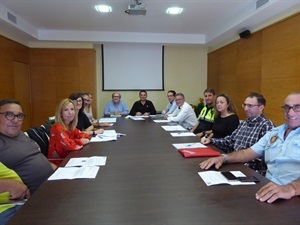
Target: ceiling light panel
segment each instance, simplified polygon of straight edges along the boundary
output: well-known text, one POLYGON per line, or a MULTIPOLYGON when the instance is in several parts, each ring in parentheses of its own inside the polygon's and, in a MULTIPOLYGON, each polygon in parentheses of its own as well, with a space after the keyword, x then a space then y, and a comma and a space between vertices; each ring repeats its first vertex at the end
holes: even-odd
POLYGON ((183 8, 175 7, 171 7, 167 9, 166 12, 168 14, 181 14, 183 10, 183 8))
POLYGON ((95 5, 96 12, 97 11, 103 13, 107 13, 112 11, 112 10, 111 6, 105 5, 95 5))

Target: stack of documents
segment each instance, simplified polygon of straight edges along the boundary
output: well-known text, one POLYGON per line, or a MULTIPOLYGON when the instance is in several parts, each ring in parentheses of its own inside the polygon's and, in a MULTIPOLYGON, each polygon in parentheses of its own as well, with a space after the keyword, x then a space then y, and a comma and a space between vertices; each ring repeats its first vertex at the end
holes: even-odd
POLYGON ((95 156, 93 157, 89 157, 71 158, 67 164, 66 163, 66 167, 60 167, 47 179, 50 180, 55 180, 70 179, 95 178, 98 172, 100 167, 98 166, 104 166, 106 163, 106 156, 95 156))
POLYGON ((147 118, 150 116, 133 116, 129 115, 125 117, 126 119, 139 120, 146 120, 143 118, 147 118))
POLYGON ((106 118, 101 118, 99 119, 99 123, 116 123, 116 119, 118 118, 108 118, 104 117, 106 118))
POLYGON ((153 120, 153 122, 158 123, 168 123, 169 121, 170 120, 160 119, 156 119, 158 120, 153 120))
POLYGON ((162 128, 166 131, 188 131, 186 129, 179 125, 174 125, 176 126, 162 126, 162 128))
POLYGON ((173 145, 176 149, 180 149, 195 148, 206 148, 208 147, 204 145, 199 142, 194 142, 192 143, 183 143, 173 144, 173 145))
MULTIPOLYGON (((220 184, 239 185, 253 185, 256 183, 254 182, 242 182, 238 180, 229 180, 227 179, 222 175, 220 171, 206 171, 202 172, 198 172, 199 175, 203 180, 206 184, 208 186, 216 185, 220 184)), ((234 176, 239 177, 245 177, 245 176, 242 172, 238 171, 230 171, 234 176)))
POLYGON ((99 142, 112 141, 117 140, 118 134, 115 130, 103 130, 105 131, 101 134, 98 134, 94 137, 91 138, 90 142, 99 142))
POLYGON ((180 137, 193 136, 197 136, 192 132, 177 132, 175 133, 169 133, 174 137, 180 137))

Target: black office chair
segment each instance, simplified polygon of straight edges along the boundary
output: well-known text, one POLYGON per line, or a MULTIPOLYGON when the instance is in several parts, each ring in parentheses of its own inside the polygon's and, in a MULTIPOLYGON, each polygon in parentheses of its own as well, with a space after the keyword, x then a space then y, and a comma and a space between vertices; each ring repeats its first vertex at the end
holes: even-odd
POLYGON ((48 152, 49 140, 49 132, 44 125, 41 125, 41 126, 33 128, 28 129, 26 132, 29 138, 30 138, 36 142, 39 146, 42 153, 47 157, 48 152))

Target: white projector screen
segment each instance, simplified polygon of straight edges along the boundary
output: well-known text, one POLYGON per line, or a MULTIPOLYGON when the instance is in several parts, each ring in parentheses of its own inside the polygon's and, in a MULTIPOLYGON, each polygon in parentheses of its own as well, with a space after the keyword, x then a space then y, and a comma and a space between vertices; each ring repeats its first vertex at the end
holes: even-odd
POLYGON ((164 60, 164 46, 157 44, 143 44, 121 43, 107 43, 102 45, 102 91, 129 90, 164 90, 164 77, 163 73, 164 67, 163 68, 164 60))

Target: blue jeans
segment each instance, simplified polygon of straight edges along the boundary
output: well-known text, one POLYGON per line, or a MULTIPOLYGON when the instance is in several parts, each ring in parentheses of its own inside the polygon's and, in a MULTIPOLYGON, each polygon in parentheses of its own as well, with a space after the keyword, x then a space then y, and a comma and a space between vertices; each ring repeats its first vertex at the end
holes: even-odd
POLYGON ((21 207, 21 205, 18 205, 14 207, 6 210, 4 212, 0 213, 0 225, 5 225, 15 214, 21 207))

